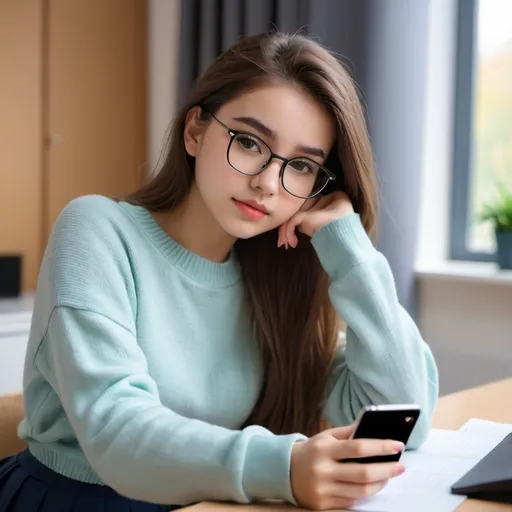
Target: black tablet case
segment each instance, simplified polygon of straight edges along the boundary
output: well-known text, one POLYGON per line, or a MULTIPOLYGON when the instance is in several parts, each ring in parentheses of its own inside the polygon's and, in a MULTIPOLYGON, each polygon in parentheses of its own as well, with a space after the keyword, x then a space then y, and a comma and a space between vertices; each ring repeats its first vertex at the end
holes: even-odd
POLYGON ((509 503, 512 503, 512 433, 506 437, 471 469, 461 478, 451 486, 452 493, 466 495, 470 498, 509 503))

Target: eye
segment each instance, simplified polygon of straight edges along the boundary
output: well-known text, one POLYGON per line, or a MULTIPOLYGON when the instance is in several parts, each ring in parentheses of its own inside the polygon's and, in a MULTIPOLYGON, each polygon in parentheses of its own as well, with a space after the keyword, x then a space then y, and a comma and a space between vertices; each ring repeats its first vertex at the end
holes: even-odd
POLYGON ((259 144, 253 139, 247 136, 240 136, 238 137, 237 138, 237 143, 245 150, 261 154, 261 149, 259 144))
POLYGON ((314 165, 310 162, 306 160, 294 160, 290 162, 289 162, 288 166, 289 165, 295 170, 301 173, 314 173, 315 169, 318 166, 312 166, 314 165))

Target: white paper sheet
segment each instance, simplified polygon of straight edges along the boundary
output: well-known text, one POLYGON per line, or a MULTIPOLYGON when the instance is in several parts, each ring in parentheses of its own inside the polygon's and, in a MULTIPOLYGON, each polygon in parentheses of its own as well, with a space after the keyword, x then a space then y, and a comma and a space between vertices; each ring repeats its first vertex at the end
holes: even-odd
POLYGON ((484 436, 488 439, 492 438, 493 436, 500 441, 508 434, 512 433, 512 424, 498 423, 476 418, 474 418, 465 423, 458 431, 470 432, 472 434, 477 434, 484 436))
POLYGON ((390 480, 387 486, 377 495, 360 501, 352 510, 371 512, 432 512, 452 512, 464 501, 466 497, 451 494, 450 487, 504 438, 507 428, 495 429, 491 432, 487 426, 487 434, 483 435, 482 424, 472 430, 456 431, 433 429, 424 445, 418 451, 405 451, 401 460, 406 467, 406 473, 390 480))

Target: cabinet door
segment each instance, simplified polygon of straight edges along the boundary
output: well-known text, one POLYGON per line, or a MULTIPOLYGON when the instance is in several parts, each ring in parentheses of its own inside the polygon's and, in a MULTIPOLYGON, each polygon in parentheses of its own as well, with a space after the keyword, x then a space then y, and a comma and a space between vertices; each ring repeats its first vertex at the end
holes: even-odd
POLYGON ((122 195, 134 190, 142 181, 146 156, 146 15, 146 2, 142 0, 48 0, 46 16, 46 104, 45 127, 48 142, 45 153, 45 197, 46 237, 61 210, 71 199, 84 194, 96 193, 110 196, 122 195))
POLYGON ((42 63, 41 43, 42 39, 42 2, 38 0, 0 0, 0 254, 21 254, 23 258, 22 287, 31 290, 35 288, 41 254, 44 223, 42 216, 42 134, 41 113, 42 77, 41 73, 42 63))

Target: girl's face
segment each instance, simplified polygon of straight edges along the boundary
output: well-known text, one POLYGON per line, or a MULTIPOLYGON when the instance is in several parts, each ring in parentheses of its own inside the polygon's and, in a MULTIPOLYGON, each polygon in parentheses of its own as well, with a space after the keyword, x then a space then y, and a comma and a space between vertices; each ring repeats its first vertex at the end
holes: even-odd
MULTIPOLYGON (((254 173, 265 159, 268 149, 258 141, 263 140, 272 152, 284 158, 304 157, 323 165, 333 144, 335 133, 333 121, 324 108, 309 94, 296 86, 279 84, 266 86, 242 95, 221 107, 215 114, 215 118, 206 124, 199 121, 199 108, 192 109, 188 114, 185 132, 185 145, 188 153, 195 158, 195 177, 197 189, 208 211, 225 232, 235 238, 249 238, 278 227, 298 212, 305 200, 292 195, 283 187, 280 174, 283 161, 274 158, 260 174, 246 175, 234 169, 232 165, 247 173, 254 173), (232 142, 228 162, 227 154, 231 136, 227 129, 244 132, 249 135, 239 136, 232 142)), ((290 186, 301 188, 301 181, 286 181, 290 186)), ((298 161, 296 170, 306 172, 303 162, 298 161)))

